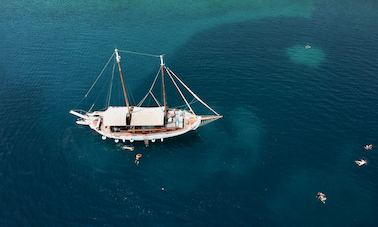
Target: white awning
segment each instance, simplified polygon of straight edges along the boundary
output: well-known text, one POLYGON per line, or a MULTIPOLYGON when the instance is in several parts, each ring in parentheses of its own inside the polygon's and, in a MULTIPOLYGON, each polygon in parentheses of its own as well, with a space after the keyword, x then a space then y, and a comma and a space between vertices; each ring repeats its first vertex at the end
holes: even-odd
POLYGON ((134 107, 131 117, 131 121, 130 125, 133 126, 163 126, 164 124, 164 107, 134 107))
POLYGON ((103 122, 104 126, 126 126, 126 117, 128 112, 128 108, 126 107, 108 107, 108 109, 103 112, 103 122))

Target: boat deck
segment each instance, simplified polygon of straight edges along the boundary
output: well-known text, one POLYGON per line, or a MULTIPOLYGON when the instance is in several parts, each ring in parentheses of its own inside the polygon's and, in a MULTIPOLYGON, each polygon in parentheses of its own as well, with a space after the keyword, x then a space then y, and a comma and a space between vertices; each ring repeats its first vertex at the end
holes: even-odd
MULTIPOLYGON (((99 127, 94 129, 99 133, 107 137, 116 139, 129 140, 141 140, 158 139, 170 137, 180 135, 198 127, 200 123, 200 118, 192 113, 185 111, 182 117, 179 121, 177 116, 168 116, 164 126, 144 127, 108 127, 103 124, 99 123, 99 127)), ((98 113, 100 117, 101 120, 101 113, 98 113)))

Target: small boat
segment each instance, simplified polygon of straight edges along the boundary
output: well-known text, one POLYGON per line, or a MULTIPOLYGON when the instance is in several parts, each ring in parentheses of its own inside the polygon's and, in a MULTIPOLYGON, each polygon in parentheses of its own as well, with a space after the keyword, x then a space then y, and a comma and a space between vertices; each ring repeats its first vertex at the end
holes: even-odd
POLYGON ((214 110, 200 98, 180 79, 178 75, 165 65, 163 55, 155 55, 124 50, 115 49, 113 53, 97 78, 83 98, 84 99, 88 96, 99 79, 112 60, 113 64, 109 90, 109 102, 105 109, 97 110, 92 110, 94 103, 88 111, 78 110, 71 110, 70 113, 78 117, 76 123, 80 125, 85 125, 96 132, 101 135, 104 141, 108 138, 113 139, 117 143, 120 141, 145 141, 146 145, 159 139, 162 143, 164 139, 181 135, 197 129, 202 126, 219 119, 223 117, 214 110), (121 65, 121 53, 136 54, 153 57, 160 59, 160 65, 157 73, 147 93, 138 104, 132 104, 129 100, 121 65), (116 66, 118 69, 119 78, 122 86, 122 93, 124 101, 124 105, 118 106, 110 106, 110 100, 113 80, 116 66), (184 107, 169 107, 167 103, 165 85, 169 78, 185 104, 184 107), (200 103, 209 110, 212 114, 205 115, 197 114, 192 107, 193 101, 200 103), (161 80, 162 100, 159 101, 154 93, 154 88, 159 77, 161 80), (156 104, 155 106, 148 105, 144 105, 147 98, 153 99, 156 104), (188 102, 187 96, 190 94, 194 100, 188 102), (186 90, 186 97, 182 91, 181 88, 186 90))
POLYGON ((312 48, 311 45, 307 44, 306 46, 305 44, 305 49, 309 49, 312 48))

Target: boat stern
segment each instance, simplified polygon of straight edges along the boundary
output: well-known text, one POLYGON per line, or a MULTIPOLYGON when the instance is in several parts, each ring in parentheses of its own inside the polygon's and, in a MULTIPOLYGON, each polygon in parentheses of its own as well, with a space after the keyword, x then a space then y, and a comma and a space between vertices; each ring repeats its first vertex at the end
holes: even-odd
POLYGON ((89 126, 93 129, 97 129, 99 126, 101 119, 97 116, 93 116, 89 114, 84 112, 85 111, 80 111, 70 110, 70 112, 69 113, 75 116, 80 117, 76 120, 76 124, 81 125, 85 125, 89 126))

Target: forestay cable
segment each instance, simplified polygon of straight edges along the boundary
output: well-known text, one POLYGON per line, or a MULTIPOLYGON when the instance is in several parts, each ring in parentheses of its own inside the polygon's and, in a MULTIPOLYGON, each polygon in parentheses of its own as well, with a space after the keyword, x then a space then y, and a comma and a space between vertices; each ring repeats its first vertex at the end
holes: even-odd
POLYGON ((186 104, 187 106, 194 115, 196 113, 193 110, 185 97, 176 83, 169 71, 167 69, 167 72, 172 81, 179 93, 186 104))
POLYGON ((102 70, 92 85, 86 94, 85 97, 89 96, 88 95, 91 91, 99 79, 100 78, 107 67, 114 55, 114 53, 113 53, 102 70))
POLYGON ((191 93, 194 98, 195 98, 206 107, 211 111, 218 116, 220 116, 219 114, 208 105, 193 92, 179 77, 171 70, 167 67, 165 67, 167 70, 168 71, 176 78, 189 93, 191 93))
POLYGON ((77 107, 85 100, 97 82, 102 75, 105 70, 110 62, 114 55, 114 52, 110 57, 105 65, 98 76, 97 77, 93 84, 92 85, 88 90, 85 95, 80 101, 77 105, 77 107))

